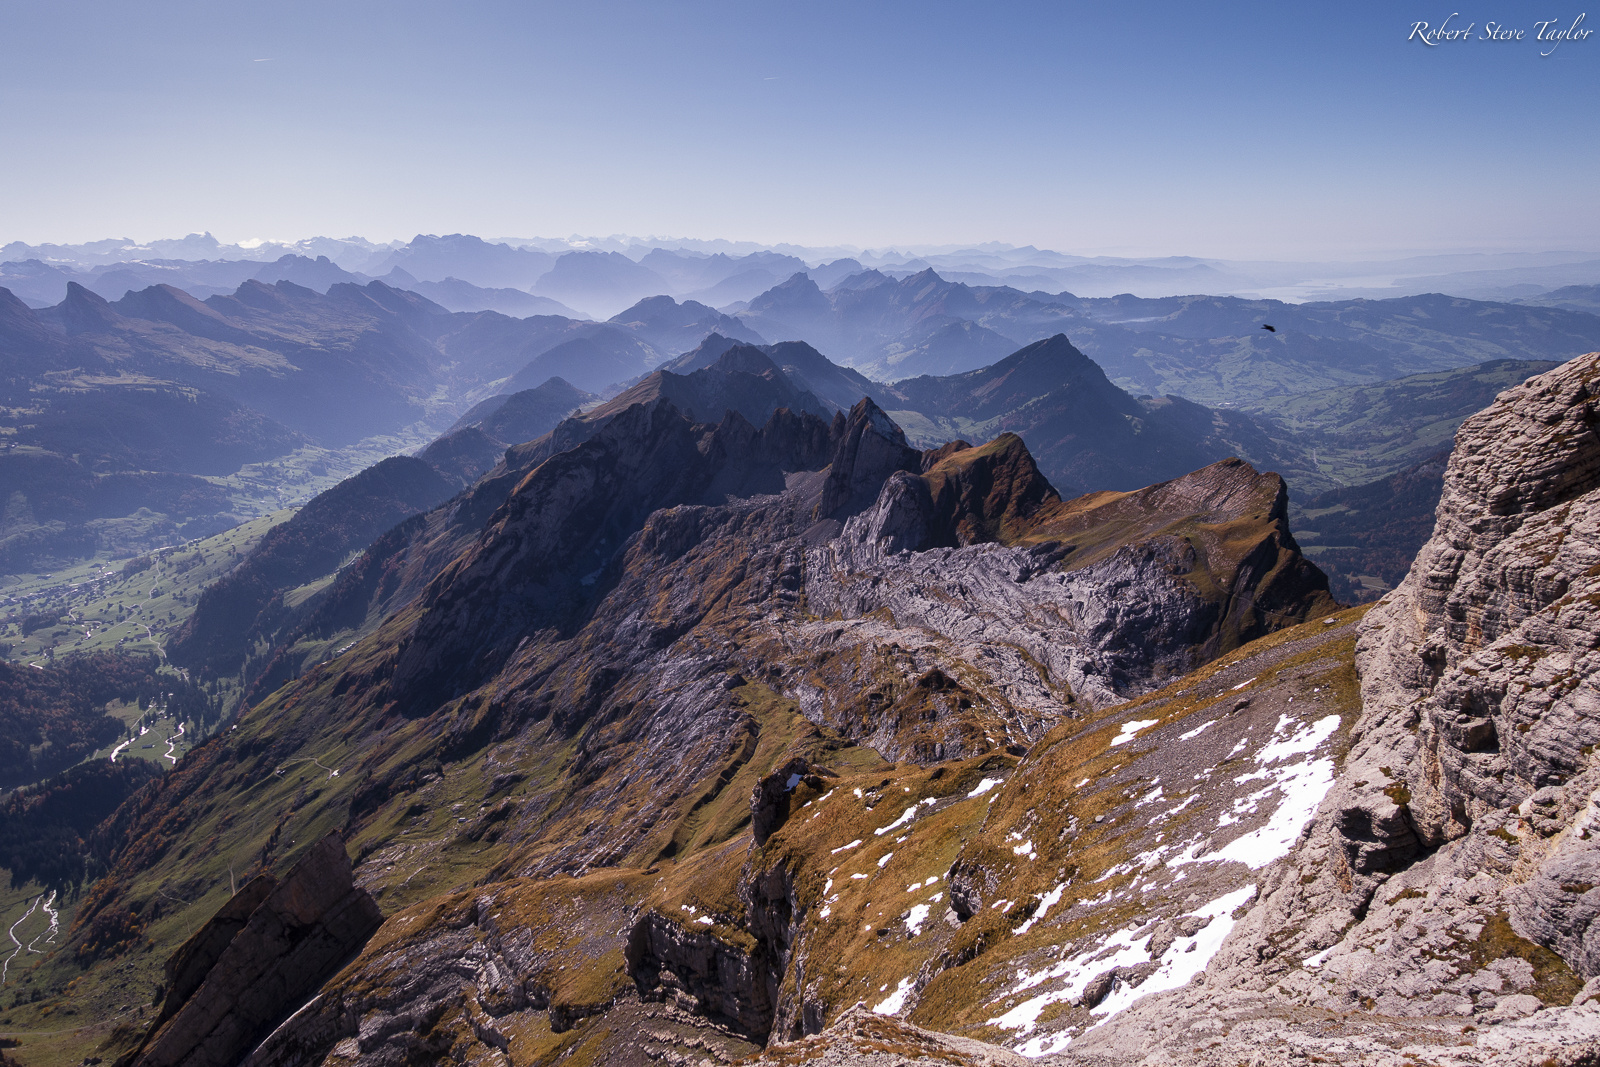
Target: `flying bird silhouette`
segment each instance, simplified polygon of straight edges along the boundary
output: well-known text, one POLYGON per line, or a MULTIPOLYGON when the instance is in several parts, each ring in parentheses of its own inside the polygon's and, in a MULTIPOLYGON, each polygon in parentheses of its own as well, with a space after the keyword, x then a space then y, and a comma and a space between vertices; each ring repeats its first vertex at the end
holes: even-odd
POLYGON ((1268 331, 1276 333, 1276 328, 1269 324, 1263 324, 1261 328, 1268 331))

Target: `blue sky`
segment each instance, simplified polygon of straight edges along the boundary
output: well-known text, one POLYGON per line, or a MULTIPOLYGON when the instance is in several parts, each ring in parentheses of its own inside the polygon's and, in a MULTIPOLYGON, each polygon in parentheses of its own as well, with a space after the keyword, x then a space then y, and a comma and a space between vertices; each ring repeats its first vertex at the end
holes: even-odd
POLYGON ((376 240, 455 231, 514 236, 632 233, 873 247, 996 240, 1084 253, 1314 258, 1438 250, 1600 249, 1600 11, 1586 23, 1598 32, 1541 57, 1538 43, 1470 40, 1430 48, 1406 39, 1413 21, 1526 29, 1546 18, 1566 27, 1584 8, 1564 0, 1492 3, 1470 9, 1424 0, 1332 4, 764 2, 692 3, 198 3, 0 2, 0 242, 164 237, 208 229, 224 240, 360 234, 376 240))

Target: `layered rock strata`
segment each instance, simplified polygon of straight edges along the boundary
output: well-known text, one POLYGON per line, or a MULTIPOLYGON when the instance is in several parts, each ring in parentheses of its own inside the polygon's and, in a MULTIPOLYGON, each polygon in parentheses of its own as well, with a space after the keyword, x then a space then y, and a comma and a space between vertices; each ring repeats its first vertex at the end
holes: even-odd
POLYGON ((332 832, 305 852, 280 883, 267 874, 253 879, 167 962, 169 989, 161 1014, 140 1047, 118 1063, 138 1067, 231 1067, 261 1039, 275 1022, 300 1005, 343 962, 358 950, 382 922, 382 914, 369 894, 352 884, 352 870, 341 835, 332 832))

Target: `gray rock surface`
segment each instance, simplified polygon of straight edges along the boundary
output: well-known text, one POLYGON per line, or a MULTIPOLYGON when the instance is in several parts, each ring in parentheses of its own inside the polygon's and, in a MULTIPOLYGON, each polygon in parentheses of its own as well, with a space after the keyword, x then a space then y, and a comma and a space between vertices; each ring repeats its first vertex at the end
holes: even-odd
POLYGON ((126 1059, 137 1067, 231 1067, 283 1016, 297 1008, 339 965, 361 947, 383 920, 374 899, 352 883, 352 870, 341 835, 332 832, 306 852, 278 885, 267 878, 254 880, 175 956, 169 971, 175 981, 161 1017, 136 1053, 126 1059), (238 922, 248 908, 248 920, 238 922))

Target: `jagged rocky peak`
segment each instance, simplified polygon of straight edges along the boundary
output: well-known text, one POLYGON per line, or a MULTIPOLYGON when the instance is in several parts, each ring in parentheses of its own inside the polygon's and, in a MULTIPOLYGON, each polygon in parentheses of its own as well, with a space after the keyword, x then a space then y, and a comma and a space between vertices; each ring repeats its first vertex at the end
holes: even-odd
MULTIPOLYGON (((993 1012, 955 977, 923 997, 929 982, 1007 941, 1064 875, 1087 819, 1081 782, 1102 811, 1130 804, 1148 776, 1115 741, 1114 707, 1246 641, 1334 608, 1282 525, 1280 480, 1235 462, 1146 490, 1061 502, 1017 436, 920 452, 870 398, 831 419, 782 407, 758 422, 730 406, 705 420, 660 391, 587 424, 583 439, 541 457, 524 446, 466 495, 384 538, 386 561, 359 560, 350 574, 406 569, 407 598, 352 647, 274 692, 178 770, 185 810, 223 809, 252 787, 230 768, 243 758, 286 771, 295 827, 335 820, 362 848, 358 882, 404 911, 252 1054, 258 1067, 308 1062, 427 1062, 488 1049, 575 1053, 603 1063, 687 1055, 723 1062, 830 1024, 856 1001, 956 1006, 938 1028, 977 1031, 993 1012), (339 778, 317 763, 337 736, 339 778), (943 907, 959 887, 969 922, 943 907), (919 525, 878 520, 904 508, 919 525), (459 801, 460 815, 417 820, 459 801), (1035 843, 1051 864, 1030 867, 1035 843)), ((210 828, 199 816, 174 826, 156 858, 113 874, 112 906, 157 877, 180 884, 203 848, 245 848, 249 827, 210 828)), ((1272 717, 1266 708, 1206 740, 1220 762, 1249 728, 1256 749, 1270 748, 1272 717)), ((744 368, 658 378, 782 385, 781 373, 731 350, 744 368)), ((1098 899, 1094 879, 1121 863, 1098 851, 1077 898, 1098 899)), ((986 982, 1041 962, 1007 953, 986 982)), ((142 842, 168 813, 152 808, 127 835, 142 842)))
POLYGON ((797 387, 758 347, 736 344, 720 353, 711 364, 679 374, 665 368, 656 370, 605 403, 562 421, 548 435, 509 450, 506 465, 526 470, 589 439, 612 420, 635 406, 668 399, 678 412, 695 421, 718 424, 729 410, 737 412, 752 425, 760 426, 776 411, 808 412, 823 419, 833 410, 809 391, 797 387))
POLYGON ((876 498, 886 479, 896 471, 920 471, 922 454, 909 446, 901 428, 869 398, 861 398, 846 416, 839 414, 835 419, 832 434, 838 441, 831 462, 828 477, 814 514, 820 520, 844 518, 867 505, 876 498))
POLYGON ((923 454, 921 474, 898 470, 885 481, 874 506, 849 521, 846 536, 858 541, 876 542, 889 552, 990 543, 1019 544, 1043 509, 1059 503, 1059 496, 1042 475, 1021 438, 1008 432, 979 448, 957 441, 923 454))

